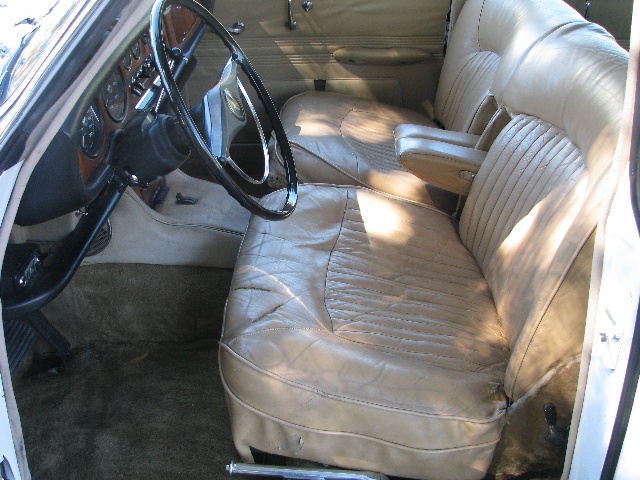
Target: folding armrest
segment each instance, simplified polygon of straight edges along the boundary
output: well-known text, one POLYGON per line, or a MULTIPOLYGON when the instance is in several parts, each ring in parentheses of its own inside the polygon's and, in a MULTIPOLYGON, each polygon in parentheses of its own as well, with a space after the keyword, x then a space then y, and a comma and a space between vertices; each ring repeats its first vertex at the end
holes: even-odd
POLYGON ((470 148, 475 147, 481 136, 464 132, 460 132, 451 130, 445 130, 440 128, 421 125, 409 124, 402 124, 395 128, 394 135, 395 139, 402 138, 415 138, 430 139, 470 148))
POLYGON ((395 130, 395 141, 396 151, 399 163, 410 172, 426 182, 460 195, 468 195, 473 180, 488 152, 474 148, 479 136, 430 128, 423 128, 407 125, 402 125, 395 130))

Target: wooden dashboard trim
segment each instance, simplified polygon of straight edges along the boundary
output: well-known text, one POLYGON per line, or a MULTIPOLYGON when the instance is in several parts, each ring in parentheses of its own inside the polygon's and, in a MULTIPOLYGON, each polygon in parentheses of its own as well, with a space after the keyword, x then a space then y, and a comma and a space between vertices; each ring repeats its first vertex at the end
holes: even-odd
MULTIPOLYGON (((78 145, 77 152, 79 171, 82 181, 86 183, 102 162, 111 147, 109 140, 112 134, 126 125, 136 113, 135 106, 141 98, 134 94, 130 86, 131 79, 134 74, 151 54, 148 38, 147 34, 143 34, 137 41, 140 46, 140 54, 137 60, 131 53, 131 49, 127 48, 127 54, 131 56, 131 66, 128 70, 121 59, 116 67, 123 78, 126 93, 125 104, 125 114, 123 119, 115 122, 108 113, 100 91, 98 93, 94 105, 96 105, 102 120, 102 144, 100 152, 94 157, 89 157, 78 145)), ((171 6, 165 14, 165 27, 167 44, 172 47, 177 46, 181 48, 192 38, 200 24, 198 17, 191 11, 180 6, 171 6)), ((150 85, 157 76, 156 72, 146 81, 146 85, 150 85)))

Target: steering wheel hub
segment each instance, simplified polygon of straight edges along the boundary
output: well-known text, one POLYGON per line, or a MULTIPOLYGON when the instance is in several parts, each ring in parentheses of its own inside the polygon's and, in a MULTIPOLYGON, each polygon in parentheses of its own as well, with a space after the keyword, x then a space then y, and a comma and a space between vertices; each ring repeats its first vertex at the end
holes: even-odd
POLYGON ((241 101, 229 88, 225 88, 223 91, 224 98, 226 102, 227 106, 231 112, 238 120, 243 121, 245 120, 245 111, 241 101))

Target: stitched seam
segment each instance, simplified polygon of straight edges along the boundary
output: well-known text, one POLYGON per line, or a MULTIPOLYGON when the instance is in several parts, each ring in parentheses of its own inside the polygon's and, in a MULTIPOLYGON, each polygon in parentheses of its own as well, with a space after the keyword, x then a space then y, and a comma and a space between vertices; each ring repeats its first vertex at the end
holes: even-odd
MULTIPOLYGON (((490 366, 473 361, 467 358, 463 359, 435 353, 415 351, 389 346, 367 343, 342 336, 343 335, 335 334, 340 338, 346 341, 367 347, 367 348, 382 349, 388 350, 397 354, 403 353, 439 359, 448 360, 454 362, 459 366, 465 363, 478 366, 484 369, 493 370, 493 373, 487 373, 488 376, 495 376, 497 373, 504 374, 503 369, 497 369, 490 366)), ((429 362, 433 365, 441 369, 451 370, 452 368, 440 363, 429 362)), ((476 370, 459 368, 458 371, 471 372, 476 372, 476 370)), ((501 363, 505 361, 503 357, 502 359, 495 359, 495 363, 501 363)))
MULTIPOLYGON (((336 330, 336 332, 343 333, 349 333, 353 334, 379 336, 396 340, 418 344, 436 345, 453 349, 461 349, 476 353, 480 356, 486 356, 487 354, 483 351, 460 345, 454 345, 450 343, 446 343, 435 339, 422 339, 402 337, 386 333, 373 331, 359 330, 348 330, 346 325, 336 330)), ((433 337, 447 339, 454 341, 460 338, 452 335, 434 334, 425 334, 433 337)), ((486 343, 482 344, 489 348, 504 353, 504 350, 486 343)), ((394 347, 399 349, 411 352, 411 350, 394 347)), ((428 353, 426 352, 414 352, 417 353, 428 353)), ((366 322, 356 322, 362 324, 366 322)), ((460 361, 469 361, 468 359, 460 361)))
MULTIPOLYGON (((283 377, 260 367, 231 349, 223 343, 222 347, 234 356, 263 374, 276 379, 286 384, 290 384, 305 390, 333 399, 379 408, 394 412, 404 412, 423 417, 451 420, 457 420, 466 421, 470 423, 483 424, 491 423, 504 415, 504 410, 501 410, 499 414, 485 419, 472 419, 467 417, 439 415, 431 413, 418 412, 414 410, 395 408, 377 403, 364 401, 346 396, 341 396, 321 390, 317 388, 313 388, 306 385, 283 377)), ((352 343, 358 343, 345 338, 345 341, 352 343)))
POLYGON ((483 15, 486 2, 486 0, 484 0, 481 6, 477 22, 477 45, 479 50, 483 52, 480 42, 480 28, 482 20, 482 15, 483 15))
POLYGON ((344 206, 342 220, 333 246, 329 253, 326 267, 325 278, 325 282, 323 294, 323 303, 327 312, 327 314, 331 322, 332 330, 334 332, 334 322, 329 309, 327 305, 327 286, 330 266, 332 259, 333 254, 335 249, 338 244, 344 224, 346 214, 347 210, 347 206, 349 202, 349 194, 352 189, 348 189, 345 191, 344 206))
MULTIPOLYGON (((435 301, 425 302, 414 301, 398 297, 396 297, 404 302, 405 305, 410 306, 416 306, 425 307, 424 310, 435 310, 439 307, 450 307, 450 305, 442 304, 435 301)), ((473 311, 479 316, 473 316, 465 315, 456 311, 452 311, 444 308, 440 308, 440 311, 448 313, 448 314, 458 316, 478 323, 482 323, 482 312, 478 311, 473 311)), ((367 308, 371 310, 379 310, 379 308, 374 306, 353 301, 347 302, 346 301, 334 300, 337 303, 348 303, 348 304, 367 308)), ((373 311, 362 312, 352 319, 351 322, 357 322, 358 316, 365 315, 373 315, 373 311)), ((351 312, 347 309, 336 306, 330 309, 339 312, 351 312)), ((390 319, 394 317, 386 317, 390 319)), ((468 311, 464 311, 466 314, 468 311)), ((438 317, 432 317, 435 319, 438 317)))
MULTIPOLYGON (((445 289, 439 290, 435 290, 441 284, 437 284, 430 288, 421 287, 417 285, 405 284, 368 275, 364 272, 357 271, 364 274, 357 278, 371 279, 381 284, 396 286, 405 290, 409 288, 415 291, 431 294, 435 296, 445 295, 454 299, 466 299, 471 294, 477 293, 470 288, 466 292, 458 294, 449 293, 445 289)), ((345 281, 341 281, 336 279, 328 279, 333 283, 349 286, 355 286, 360 289, 374 293, 387 296, 392 296, 396 298, 401 298, 397 295, 394 295, 384 291, 359 285, 345 281)), ((492 296, 481 293, 478 296, 490 301, 492 296)), ((448 285, 452 285, 465 287, 467 285, 459 284, 452 282, 448 282, 448 285)), ((402 298, 403 302, 404 301, 411 302, 411 299, 402 298)), ((422 303, 417 300, 413 300, 413 302, 422 303)))
MULTIPOLYGON (((489 327, 489 325, 479 320, 474 319, 474 323, 465 324, 457 323, 452 321, 446 320, 446 325, 439 323, 441 320, 434 318, 424 317, 418 314, 408 314, 408 316, 415 317, 420 320, 412 320, 406 317, 398 317, 390 315, 377 314, 377 317, 381 319, 381 321, 388 320, 419 325, 422 326, 430 326, 438 328, 455 330, 463 332, 471 336, 475 336, 474 331, 482 333, 494 333, 488 328, 477 328, 480 327, 489 327)), ((376 323, 374 321, 369 322, 362 320, 356 320, 354 321, 365 323, 376 323)), ((342 311, 340 308, 333 308, 333 310, 342 311)), ((405 329, 408 331, 415 331, 410 329, 405 329)), ((363 315, 359 315, 357 318, 363 315)))
POLYGON ((300 144, 294 141, 290 141, 291 148, 296 147, 330 166, 355 182, 356 182, 356 186, 361 186, 371 188, 360 180, 360 179, 347 172, 330 161, 321 156, 315 152, 312 151, 300 144))
MULTIPOLYGON (((436 265, 440 265, 448 268, 461 270, 465 272, 475 273, 478 277, 482 276, 481 271, 459 265, 454 265, 453 260, 458 263, 468 261, 466 258, 462 257, 451 256, 444 253, 437 252, 433 252, 433 255, 428 257, 412 255, 399 250, 395 250, 392 252, 396 255, 400 255, 410 261, 415 260, 422 262, 427 262, 436 265), (445 260, 450 259, 451 263, 444 261, 437 261, 438 258, 445 260)), ((360 263, 365 264, 380 265, 380 263, 373 263, 367 258, 359 258, 360 263)), ((363 242, 345 235, 346 239, 350 242, 361 244, 365 243, 363 242)), ((345 255, 349 255, 348 259, 358 258, 357 254, 343 254, 345 255)), ((398 263, 390 259, 386 263, 391 263, 395 264, 398 263)), ((411 249, 419 250, 421 246, 416 246, 411 249)), ((421 269, 413 269, 417 272, 421 271, 421 269)), ((474 279, 471 277, 466 277, 470 280, 474 279)), ((365 232, 356 232, 360 234, 365 232)))
MULTIPOLYGON (((340 436, 346 436, 358 438, 364 438, 374 442, 392 446, 405 450, 420 452, 441 452, 458 451, 479 448, 484 448, 496 444, 500 439, 480 444, 475 444, 466 446, 437 449, 420 449, 361 434, 350 432, 338 432, 328 431, 296 424, 281 419, 248 404, 233 393, 223 377, 222 380, 225 389, 235 400, 243 405, 243 407, 253 411, 270 419, 295 428, 322 434, 340 436)), ((500 414, 496 416, 494 421, 500 419, 505 413, 507 409, 503 409, 500 414)), ((409 414, 415 414, 414 412, 408 411, 404 411, 409 414)), ((470 421, 465 419, 461 419, 461 421, 470 421)), ((479 422, 469 422, 473 424, 479 422)), ((492 422, 483 422, 483 424, 488 423, 492 422)), ((450 419, 445 420, 450 421, 450 419)))

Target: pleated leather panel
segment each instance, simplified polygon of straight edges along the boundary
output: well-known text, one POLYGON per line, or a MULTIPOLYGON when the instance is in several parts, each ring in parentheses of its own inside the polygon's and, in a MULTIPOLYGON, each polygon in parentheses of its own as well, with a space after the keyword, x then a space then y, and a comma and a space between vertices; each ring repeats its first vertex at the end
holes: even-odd
POLYGON ((391 110, 383 114, 355 108, 347 113, 342 120, 340 127, 340 133, 344 144, 357 171, 356 176, 362 185, 404 198, 436 206, 444 209, 447 203, 454 204, 456 199, 454 195, 435 188, 427 189, 424 181, 404 169, 398 162, 395 147, 394 130, 397 125, 406 122, 407 116, 402 112, 395 112, 391 110))
POLYGON ((513 349, 524 325, 541 314, 540 309, 545 307, 545 299, 552 295, 573 258, 569 251, 565 259, 556 257, 561 245, 572 243, 571 232, 572 224, 584 201, 588 178, 588 172, 581 152, 564 132, 537 118, 520 114, 505 128, 490 151, 487 160, 487 168, 481 169, 474 183, 460 223, 460 234, 463 242, 471 251, 478 262, 490 286, 510 344, 513 349), (531 298, 533 291, 541 298, 531 298), (514 305, 514 298, 519 302, 519 306, 514 305))
POLYGON ((495 74, 500 62, 500 57, 497 53, 490 51, 479 51, 465 58, 455 58, 458 67, 455 78, 446 90, 441 83, 435 103, 436 117, 447 129, 462 132, 468 132, 479 109, 489 93, 495 74))
POLYGON ((562 131, 534 117, 520 115, 511 122, 497 139, 486 160, 489 167, 480 170, 475 180, 460 222, 460 234, 464 244, 472 251, 486 276, 494 254, 512 232, 517 224, 531 213, 537 217, 536 228, 544 228, 544 217, 549 217, 560 207, 568 192, 587 174, 581 152, 562 131))
POLYGON ((379 170, 380 172, 403 171, 396 158, 394 139, 394 129, 402 119, 397 115, 380 115, 367 111, 352 109, 345 116, 341 123, 341 135, 346 143, 351 147, 356 154, 358 165, 358 175, 361 176, 371 170, 379 170))
POLYGON ((453 223, 440 215, 422 217, 405 215, 388 199, 361 192, 350 191, 342 226, 328 266, 326 289, 326 303, 335 335, 389 353, 460 371, 485 372, 500 378, 505 367, 508 353, 490 291, 474 259, 460 242, 453 223))
POLYGON ((424 182, 402 168, 398 162, 395 151, 393 131, 397 125, 405 123, 429 126, 436 126, 428 118, 414 111, 382 104, 374 101, 325 92, 306 92, 290 99, 283 110, 282 121, 293 152, 299 179, 306 182, 364 186, 412 200, 444 208, 452 200, 448 192, 428 190, 424 182))

